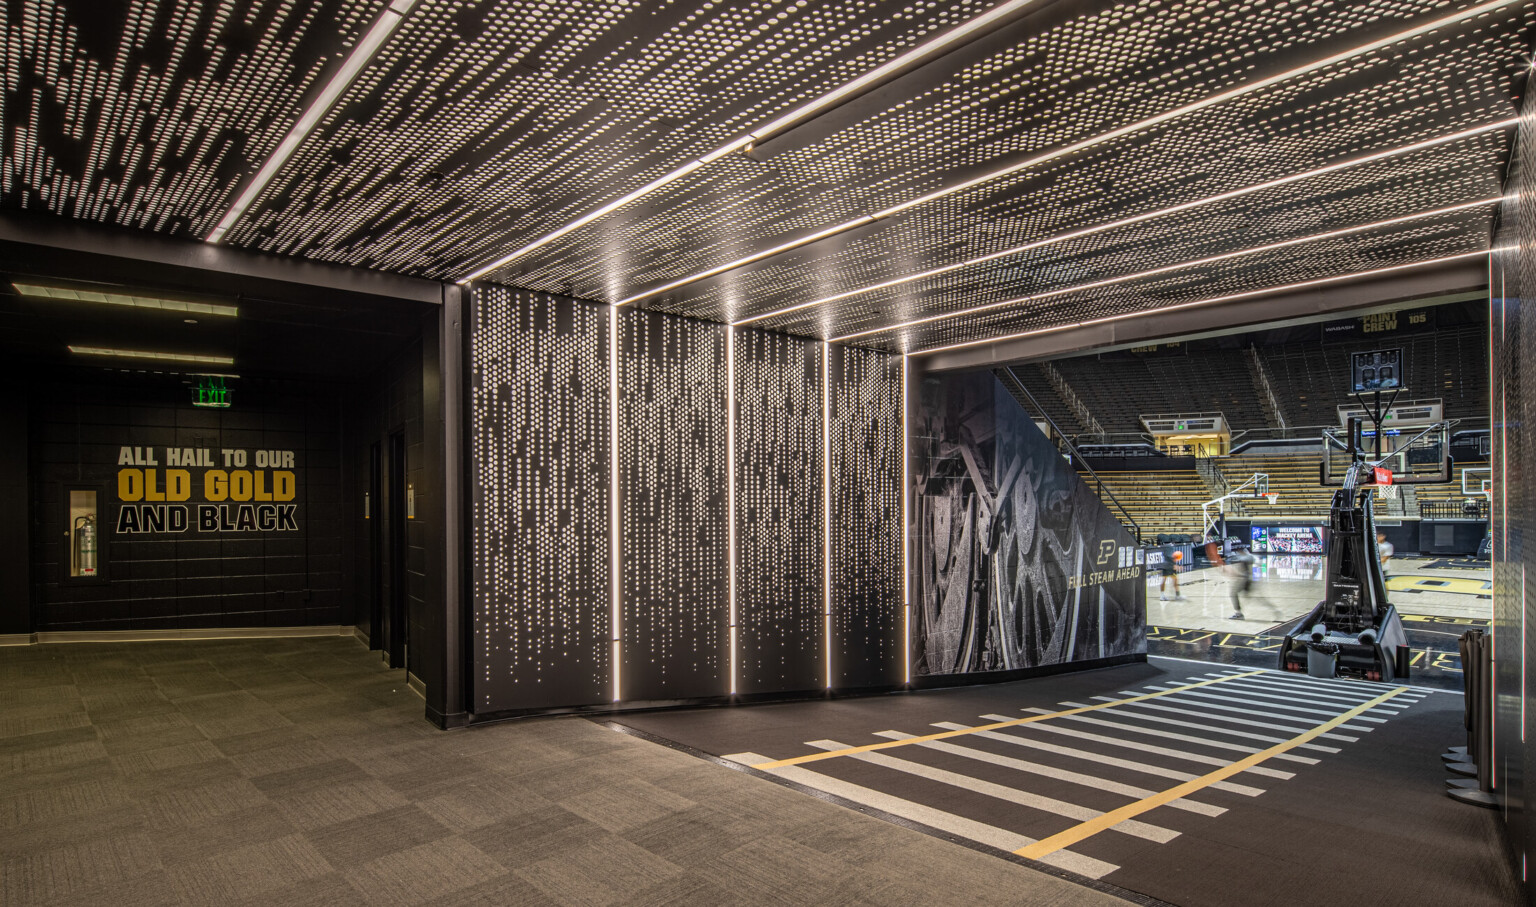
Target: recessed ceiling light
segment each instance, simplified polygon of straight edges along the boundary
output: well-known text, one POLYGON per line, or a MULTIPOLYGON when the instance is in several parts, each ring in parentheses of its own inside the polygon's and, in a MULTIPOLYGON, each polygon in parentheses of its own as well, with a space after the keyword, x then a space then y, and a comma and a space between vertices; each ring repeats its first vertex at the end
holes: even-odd
POLYGON ((232 306, 147 296, 135 294, 96 290, 81 287, 53 286, 17 282, 12 284, 17 293, 26 297, 99 303, 176 312, 182 312, 234 317, 238 315, 238 307, 232 306))
POLYGON ((81 355, 188 362, 219 365, 232 365, 235 360, 231 357, 191 354, 159 352, 88 347, 69 345, 67 348, 70 352, 81 355))
POLYGON ((184 323, 189 324, 196 324, 198 323, 197 319, 188 318, 184 319, 184 323))

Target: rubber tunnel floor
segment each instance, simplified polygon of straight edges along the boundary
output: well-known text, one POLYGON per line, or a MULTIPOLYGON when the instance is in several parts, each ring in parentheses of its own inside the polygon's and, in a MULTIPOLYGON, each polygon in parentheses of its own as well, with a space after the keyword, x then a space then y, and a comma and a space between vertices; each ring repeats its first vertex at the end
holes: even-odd
POLYGON ((1246 905, 1510 904, 1519 888, 1500 848, 1497 813, 1448 798, 1441 752, 1465 742, 1462 696, 1439 691, 1154 658, 1141 664, 999 684, 870 697, 628 714, 611 722, 778 778, 809 793, 999 854, 1014 854, 1090 884, 1186 907, 1246 905))

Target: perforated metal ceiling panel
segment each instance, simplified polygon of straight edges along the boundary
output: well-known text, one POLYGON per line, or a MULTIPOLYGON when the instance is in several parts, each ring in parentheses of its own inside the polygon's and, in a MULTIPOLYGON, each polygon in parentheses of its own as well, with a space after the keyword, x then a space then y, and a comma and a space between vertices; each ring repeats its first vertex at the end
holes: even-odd
MULTIPOLYGON (((644 183, 884 61, 932 32, 957 24, 991 5, 979 0, 701 0, 672 4, 601 0, 549 3, 532 0, 435 1, 419 3, 390 43, 326 121, 323 136, 305 147, 233 236, 233 241, 267 250, 435 277, 453 277, 644 183)), ((605 247, 617 238, 605 230, 583 235, 605 247)))
MULTIPOLYGON (((1043 152, 1072 144, 1397 31, 1448 10, 1450 5, 1336 2, 1293 8, 1267 4, 1146 3, 1076 18, 973 65, 934 90, 898 102, 811 145, 782 152, 764 163, 734 154, 513 264, 501 275, 513 282, 615 302, 613 286, 630 295, 889 208, 1043 152)), ((724 279, 716 288, 688 287, 645 305, 731 321, 776 308, 788 294, 803 300, 859 286, 856 270, 952 260, 956 249, 975 254, 1038 237, 1040 228, 1145 205, 1155 208, 1310 169, 1341 156, 1392 147, 1510 117, 1509 82, 1521 66, 1533 10, 1507 8, 1494 16, 1396 44, 1257 91, 1090 150, 894 217, 912 222, 907 243, 889 236, 891 220, 866 239, 862 249, 817 256, 814 246, 783 256, 789 275, 773 268, 756 280, 724 279)), ((1463 162, 1496 175, 1499 157, 1463 162)))
POLYGON ((231 192, 273 152, 311 95, 382 8, 378 0, 318 0, 314 2, 110 0, 10 0, 0 30, 6 97, 0 124, 0 196, 7 207, 201 237, 223 211, 231 192))
POLYGON ((915 351, 1009 335, 1024 331, 1078 324, 1090 317, 1103 318, 1263 290, 1267 288, 1368 272, 1461 254, 1486 251, 1492 204, 1391 228, 1374 230, 1226 261, 1209 266, 1180 269, 1148 279, 1128 282, 976 315, 925 324, 884 335, 888 341, 897 333, 915 351), (1286 283, 1274 283, 1278 274, 1286 283))
MULTIPOLYGON (((903 278, 1076 231, 1509 119, 1528 68, 1536 1, 1402 0, 1035 0, 960 45, 739 151, 711 157, 743 136, 997 6, 988 0, 692 0, 682 3, 629 0, 391 0, 404 17, 224 239, 259 250, 443 279, 459 279, 531 244, 538 246, 486 275, 503 284, 821 337, 837 337, 1073 284, 1084 275, 1122 276, 1270 241, 1495 194, 1509 139, 1502 130, 1268 191, 915 281, 903 278), (692 172, 549 240, 551 234, 685 165, 692 172), (1023 168, 905 209, 906 203, 1015 166, 1023 168), (769 256, 767 251, 840 226, 841 234, 769 256), (835 295, 836 301, 769 316, 835 295)), ((378 20, 386 0, 14 0, 0 28, 7 94, 0 135, 0 206, 205 237, 378 20)), ((1292 282, 1316 264, 1275 255, 1241 267, 1247 289, 1292 282)), ((1104 316, 1102 297, 1135 298, 1136 287, 1056 300, 1068 322, 1104 316)), ((1036 317, 988 311, 985 324, 1036 317)), ((898 333, 857 340, 896 349, 898 333)), ((972 336, 947 324, 924 334, 972 336)))

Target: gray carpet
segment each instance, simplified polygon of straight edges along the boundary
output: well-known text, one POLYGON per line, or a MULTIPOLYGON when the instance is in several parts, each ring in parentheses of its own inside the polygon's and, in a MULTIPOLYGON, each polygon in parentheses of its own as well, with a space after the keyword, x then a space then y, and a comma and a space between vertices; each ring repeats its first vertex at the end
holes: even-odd
POLYGON ((422 702, 355 640, 334 638, 64 645, 0 648, 0 904, 501 904, 934 904, 1124 905, 1124 901, 577 719, 546 719, 440 733, 422 719, 422 702))

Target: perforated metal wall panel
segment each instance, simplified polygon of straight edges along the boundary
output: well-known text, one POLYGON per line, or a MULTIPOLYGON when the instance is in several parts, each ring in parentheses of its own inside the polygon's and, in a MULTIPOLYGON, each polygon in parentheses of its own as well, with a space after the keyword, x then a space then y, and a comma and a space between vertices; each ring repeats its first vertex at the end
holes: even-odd
POLYGON ((819 343, 766 332, 738 330, 734 341, 736 392, 736 499, 738 654, 737 692, 744 694, 820 689, 825 685, 825 621, 822 403, 823 382, 819 343))
POLYGON ((7 207, 200 237, 218 220, 238 186, 269 157, 297 118, 299 110, 340 64, 342 53, 358 40, 382 8, 378 0, 318 0, 300 3, 145 0, 13 0, 0 24, 0 50, 6 98, 0 123, 0 200, 7 207))
POLYGON ((473 292, 469 351, 473 522, 473 710, 480 712, 591 704, 611 699, 611 643, 608 308, 484 285, 473 292))
POLYGON ((901 463, 903 419, 900 411, 902 368, 901 357, 832 344, 830 361, 831 587, 831 659, 833 687, 846 688, 899 684, 904 678, 903 641, 901 463))
POLYGON ((644 311, 626 310, 619 313, 619 424, 621 628, 622 647, 621 698, 628 700, 678 699, 727 695, 729 688, 728 589, 726 331, 725 326, 644 311))
POLYGON ((1532 667, 1536 665, 1536 635, 1527 630, 1536 617, 1536 597, 1528 593, 1528 582, 1536 581, 1536 552, 1524 549, 1524 532, 1536 526, 1536 448, 1530 427, 1536 423, 1536 382, 1526 382, 1525 374, 1536 374, 1536 309, 1529 301, 1536 292, 1536 138, 1536 102, 1526 96, 1507 187, 1511 201, 1501 206, 1491 272, 1491 475, 1493 487, 1490 529, 1492 534, 1494 679, 1494 791, 1498 795, 1514 871, 1523 869, 1527 855, 1536 851, 1536 823, 1532 822, 1531 783, 1536 776, 1536 749, 1526 737, 1533 694, 1532 667))

